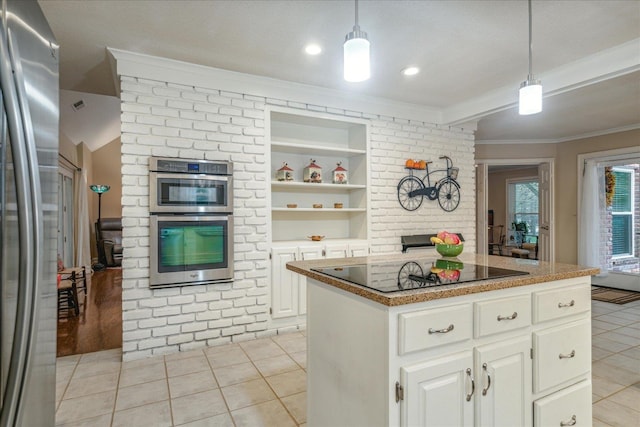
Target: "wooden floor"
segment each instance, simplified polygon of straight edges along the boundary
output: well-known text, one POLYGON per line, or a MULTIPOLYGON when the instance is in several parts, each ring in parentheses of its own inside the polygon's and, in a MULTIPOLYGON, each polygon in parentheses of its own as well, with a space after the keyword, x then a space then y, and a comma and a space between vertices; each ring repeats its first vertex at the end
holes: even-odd
POLYGON ((81 354, 122 347, 122 269, 107 269, 95 272, 87 280, 87 296, 81 291, 79 295, 80 303, 80 315, 67 317, 58 319, 57 341, 57 357, 75 354, 81 354))

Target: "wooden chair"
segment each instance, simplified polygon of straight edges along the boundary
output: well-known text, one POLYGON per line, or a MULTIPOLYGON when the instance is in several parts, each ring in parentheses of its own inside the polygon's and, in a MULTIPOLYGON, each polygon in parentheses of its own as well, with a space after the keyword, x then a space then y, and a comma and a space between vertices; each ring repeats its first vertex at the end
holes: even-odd
POLYGON ((62 274, 58 274, 58 284, 57 288, 58 294, 58 317, 65 317, 61 315, 66 312, 68 318, 72 313, 75 317, 79 315, 79 304, 77 286, 76 280, 68 279, 61 279, 62 274))
POLYGON ((490 241, 488 245, 488 254, 493 255, 495 251, 494 250, 496 247, 498 250, 498 255, 503 256, 502 249, 505 242, 505 234, 503 233, 504 225, 498 225, 492 230, 492 234, 490 236, 490 241), (493 234, 497 229, 499 238, 498 236, 497 241, 493 239, 493 234))

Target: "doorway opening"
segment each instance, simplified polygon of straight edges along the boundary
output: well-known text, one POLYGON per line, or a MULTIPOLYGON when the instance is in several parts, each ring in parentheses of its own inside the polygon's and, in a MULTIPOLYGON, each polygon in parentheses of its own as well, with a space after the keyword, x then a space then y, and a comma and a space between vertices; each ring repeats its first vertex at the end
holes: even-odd
POLYGON ((476 165, 477 185, 477 254, 484 254, 510 256, 548 261, 554 259, 553 198, 553 159, 505 159, 483 160, 476 165))
POLYGON ((579 263, 600 267, 601 273, 593 278, 592 282, 597 285, 640 292, 640 151, 636 149, 611 150, 578 156, 578 187, 580 192, 578 202, 578 222, 579 226, 578 259, 579 263))

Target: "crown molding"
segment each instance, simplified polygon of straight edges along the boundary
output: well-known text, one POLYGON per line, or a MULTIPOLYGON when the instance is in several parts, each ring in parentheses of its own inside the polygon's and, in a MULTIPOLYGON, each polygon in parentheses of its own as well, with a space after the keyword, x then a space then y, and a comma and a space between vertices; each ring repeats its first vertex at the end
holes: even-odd
POLYGON ((497 145, 503 144, 504 145, 531 144, 561 143, 596 137, 640 129, 640 123, 598 131, 575 135, 567 137, 551 139, 514 140, 475 140, 476 145, 486 145, 490 144, 497 145))
MULTIPOLYGON (((640 70, 640 37, 622 44, 572 62, 535 76, 543 82, 543 89, 545 98, 618 77, 640 70)), ((520 82, 514 82, 509 85, 445 109, 443 113, 443 123, 453 125, 473 120, 478 120, 485 116, 517 106, 518 90, 520 82)), ((523 78, 525 74, 523 69, 523 78)))
POLYGON ((348 111, 414 120, 435 124, 442 124, 442 111, 425 106, 319 87, 232 71, 122 50, 107 47, 117 76, 127 76, 221 90, 301 103, 328 107, 348 111))

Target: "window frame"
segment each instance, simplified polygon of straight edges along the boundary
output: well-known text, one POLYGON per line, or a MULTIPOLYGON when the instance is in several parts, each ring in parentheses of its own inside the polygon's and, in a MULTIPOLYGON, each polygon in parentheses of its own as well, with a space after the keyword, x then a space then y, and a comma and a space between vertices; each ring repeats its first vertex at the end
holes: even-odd
MULTIPOLYGON (((537 176, 531 176, 506 179, 505 188, 506 197, 505 198, 506 216, 507 230, 511 230, 511 223, 515 221, 515 216, 517 213, 515 211, 515 200, 512 201, 511 193, 510 189, 512 184, 535 183, 539 185, 539 177, 537 176), (512 210, 512 205, 514 209, 512 210)), ((538 199, 538 209, 535 213, 538 219, 537 223, 540 227, 540 212, 539 197, 538 199)), ((529 235, 539 235, 539 230, 529 230, 529 235)), ((533 215, 533 213, 524 213, 527 215, 533 215)))
POLYGON ((626 173, 630 175, 630 211, 615 211, 611 208, 612 222, 612 228, 613 226, 613 217, 618 216, 630 216, 630 251, 622 254, 613 254, 613 235, 611 239, 611 257, 615 260, 633 257, 635 253, 635 240, 633 237, 633 230, 635 230, 634 217, 635 195, 635 180, 634 169, 621 166, 613 166, 611 170, 618 173, 626 173))

